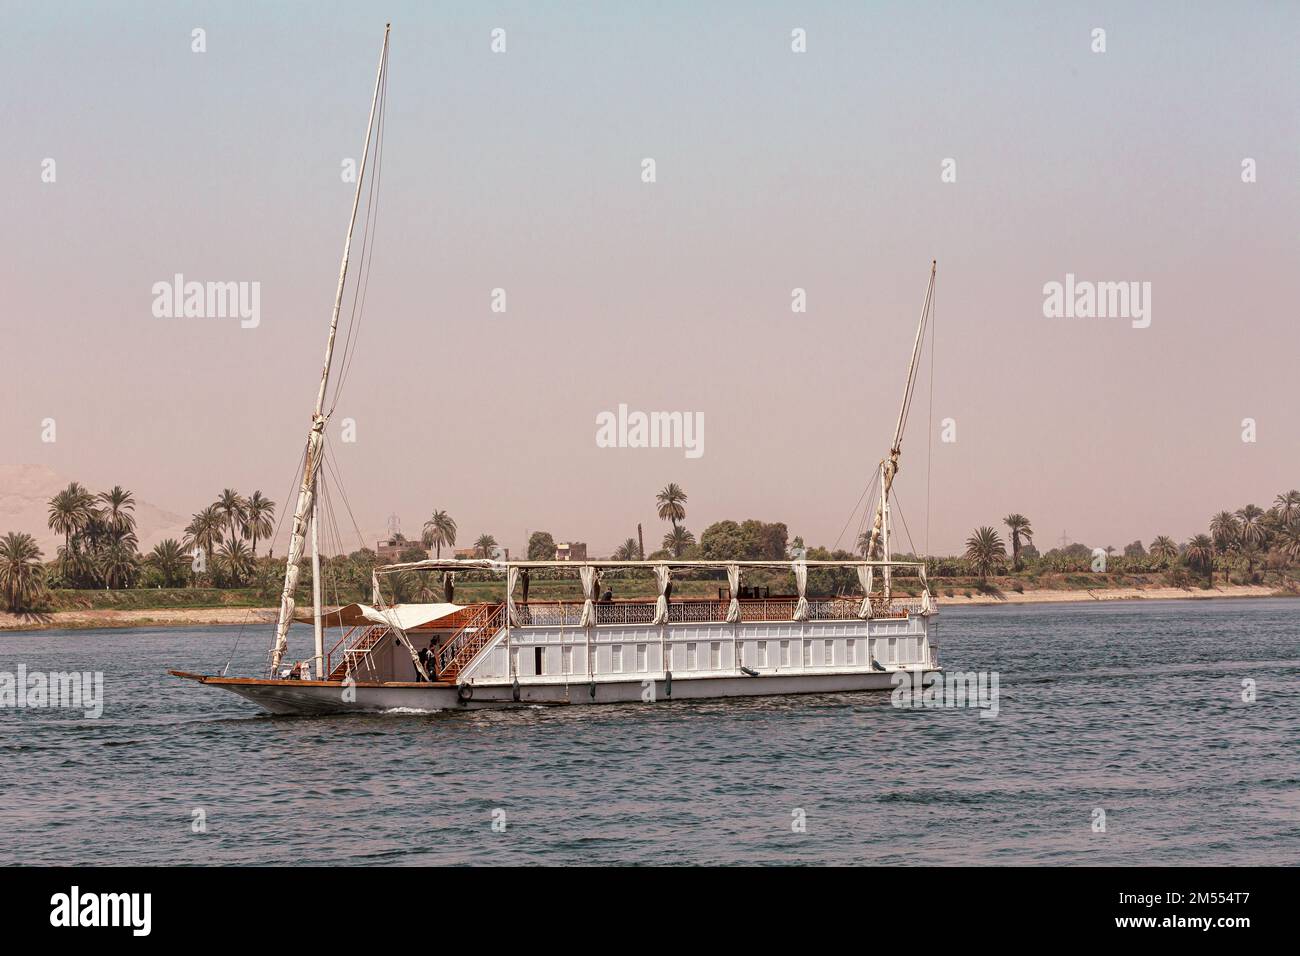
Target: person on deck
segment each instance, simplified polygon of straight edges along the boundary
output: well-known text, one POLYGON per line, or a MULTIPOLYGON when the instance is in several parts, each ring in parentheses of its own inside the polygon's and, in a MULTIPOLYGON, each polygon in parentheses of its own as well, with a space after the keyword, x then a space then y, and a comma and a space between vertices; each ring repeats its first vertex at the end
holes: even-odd
MULTIPOLYGON (((424 669, 426 673, 432 674, 436 657, 435 644, 435 639, 430 639, 428 647, 420 650, 417 655, 421 665, 424 669)), ((424 682, 425 678, 420 673, 417 667, 415 678, 415 682, 424 682)))

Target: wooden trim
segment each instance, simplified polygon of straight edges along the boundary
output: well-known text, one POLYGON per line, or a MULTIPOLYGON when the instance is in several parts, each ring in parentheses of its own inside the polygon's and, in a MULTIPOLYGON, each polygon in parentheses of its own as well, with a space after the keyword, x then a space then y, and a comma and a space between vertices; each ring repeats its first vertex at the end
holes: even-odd
MULTIPOLYGON (((268 686, 291 687, 322 687, 339 688, 343 686, 343 681, 294 680, 282 679, 237 678, 197 674, 169 669, 170 675, 204 684, 219 686, 268 686)), ((385 687, 456 688, 456 684, 448 682, 404 682, 354 681, 354 687, 385 687)))

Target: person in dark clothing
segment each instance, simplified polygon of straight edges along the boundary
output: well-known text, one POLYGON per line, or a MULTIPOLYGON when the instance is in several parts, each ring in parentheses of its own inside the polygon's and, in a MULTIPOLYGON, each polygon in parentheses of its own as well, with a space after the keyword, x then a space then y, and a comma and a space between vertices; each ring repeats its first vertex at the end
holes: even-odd
MULTIPOLYGON (((435 640, 431 639, 427 648, 422 649, 418 652, 417 656, 426 673, 432 675, 435 669, 436 655, 435 640)), ((415 680, 418 682, 424 682, 425 678, 421 675, 417 669, 415 680)))

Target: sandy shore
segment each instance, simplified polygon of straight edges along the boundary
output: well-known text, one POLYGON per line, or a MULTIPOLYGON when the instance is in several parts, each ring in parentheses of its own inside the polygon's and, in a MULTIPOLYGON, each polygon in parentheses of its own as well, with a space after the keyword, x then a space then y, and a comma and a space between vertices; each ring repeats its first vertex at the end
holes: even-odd
POLYGON ((1209 589, 1184 589, 1171 587, 1105 588, 1082 590, 1031 590, 1023 593, 1007 591, 995 596, 973 592, 969 598, 957 592, 951 598, 940 591, 939 606, 1025 604, 1136 600, 1206 599, 1234 597, 1264 597, 1277 596, 1277 589, 1268 586, 1244 585, 1219 585, 1209 589))
MULTIPOLYGON (((0 612, 0 631, 170 626, 273 624, 278 616, 275 608, 224 608, 196 609, 181 609, 61 611, 37 615, 17 615, 0 612)), ((959 593, 951 597, 945 596, 940 588, 939 606, 990 606, 1016 604, 1066 603, 1135 600, 1171 600, 1277 596, 1277 590, 1267 586, 1220 585, 1210 589, 1182 589, 1170 587, 1118 588, 1083 590, 1031 590, 1023 593, 1007 591, 997 595, 974 593, 969 597, 959 593)))
POLYGON ((125 610, 106 609, 51 612, 47 614, 16 615, 8 613, 0 613, 0 630, 28 630, 213 625, 274 624, 277 618, 277 609, 241 608, 224 607, 205 609, 182 608, 172 609, 125 610))

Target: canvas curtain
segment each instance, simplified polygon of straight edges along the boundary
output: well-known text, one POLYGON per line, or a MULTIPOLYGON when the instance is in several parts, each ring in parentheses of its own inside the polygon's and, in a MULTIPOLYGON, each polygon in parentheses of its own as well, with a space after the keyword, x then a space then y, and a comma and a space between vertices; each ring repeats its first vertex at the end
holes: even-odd
POLYGON ((520 622, 516 605, 514 598, 514 592, 519 576, 518 568, 510 567, 507 572, 507 611, 509 623, 513 626, 519 626, 520 622))
POLYGON ((741 614, 738 595, 740 576, 740 567, 735 564, 729 564, 726 568, 731 598, 726 617, 726 623, 737 623, 740 619, 741 614))
POLYGON ((594 605, 593 594, 596 583, 596 569, 589 565, 582 565, 579 571, 584 597, 584 602, 579 625, 584 628, 591 626, 594 622, 594 605))
POLYGON ((858 565, 857 570, 858 579, 864 593, 864 598, 858 613, 859 619, 870 619, 873 613, 870 597, 873 586, 873 567, 869 565, 858 565))
POLYGON ((929 616, 935 613, 935 610, 924 567, 923 566, 920 573, 922 588, 921 610, 920 612, 922 616, 929 616))
POLYGON ((666 622, 668 617, 668 604, 666 595, 671 576, 669 567, 665 565, 655 565, 655 573, 659 590, 653 624, 662 624, 666 622))
POLYGON ((798 593, 798 601, 792 618, 797 621, 807 621, 810 616, 809 605, 806 597, 807 575, 807 565, 802 561, 797 561, 792 565, 798 593))

